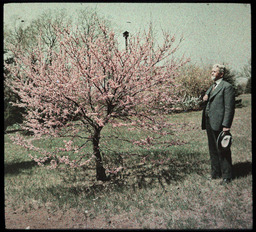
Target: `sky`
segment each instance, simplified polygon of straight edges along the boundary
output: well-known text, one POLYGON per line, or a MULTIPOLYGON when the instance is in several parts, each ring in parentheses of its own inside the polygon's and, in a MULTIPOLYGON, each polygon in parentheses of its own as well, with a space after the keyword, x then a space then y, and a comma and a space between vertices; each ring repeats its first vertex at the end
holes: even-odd
POLYGON ((66 3, 14 3, 4 4, 4 24, 12 27, 17 24, 17 19, 24 20, 24 25, 29 24, 31 20, 36 18, 45 11, 49 9, 53 10, 66 9, 71 16, 76 15, 78 10, 90 7, 90 8, 95 9, 98 14, 110 20, 116 32, 119 33, 119 40, 125 40, 122 36, 122 32, 129 31, 131 36, 142 30, 150 28, 149 27, 151 21, 156 40, 161 42, 161 30, 168 31, 172 34, 175 34, 178 39, 183 35, 184 40, 181 44, 179 53, 191 58, 191 62, 200 65, 212 65, 216 63, 225 63, 234 70, 239 71, 243 66, 247 64, 251 57, 251 8, 250 4, 224 3, 66 3))

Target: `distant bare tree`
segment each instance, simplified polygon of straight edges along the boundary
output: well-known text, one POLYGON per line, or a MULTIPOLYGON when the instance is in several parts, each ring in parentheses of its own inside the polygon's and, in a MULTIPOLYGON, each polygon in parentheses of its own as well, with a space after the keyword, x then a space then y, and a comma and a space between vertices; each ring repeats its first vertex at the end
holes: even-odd
POLYGON ((245 85, 244 92, 247 93, 251 93, 251 59, 249 59, 247 64, 244 65, 241 72, 238 73, 238 77, 246 78, 247 80, 246 87, 245 85))
POLYGON ((251 78, 251 59, 249 59, 247 64, 244 65, 242 70, 239 74, 240 77, 243 77, 248 79, 251 78))

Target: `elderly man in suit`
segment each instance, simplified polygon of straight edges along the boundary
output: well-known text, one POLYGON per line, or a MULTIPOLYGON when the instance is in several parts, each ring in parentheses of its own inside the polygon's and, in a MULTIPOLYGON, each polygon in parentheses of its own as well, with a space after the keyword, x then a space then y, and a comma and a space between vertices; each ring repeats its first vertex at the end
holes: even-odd
POLYGON ((225 132, 230 130, 234 116, 235 110, 235 94, 232 85, 227 82, 223 80, 223 78, 225 71, 225 66, 217 64, 212 67, 211 77, 214 83, 207 91, 202 100, 206 102, 206 106, 203 111, 202 124, 202 130, 206 129, 207 133, 209 149, 211 164, 211 179, 223 178, 221 184, 225 184, 231 182, 232 178, 232 165, 231 152, 230 148, 226 150, 219 150, 217 144, 217 138, 221 131, 225 132))

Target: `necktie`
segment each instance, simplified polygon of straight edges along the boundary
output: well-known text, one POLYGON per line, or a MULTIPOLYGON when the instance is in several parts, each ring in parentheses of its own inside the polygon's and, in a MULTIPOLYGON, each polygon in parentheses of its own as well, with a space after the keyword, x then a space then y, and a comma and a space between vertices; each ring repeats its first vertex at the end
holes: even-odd
POLYGON ((214 84, 212 91, 214 91, 217 85, 217 83, 215 81, 214 84))

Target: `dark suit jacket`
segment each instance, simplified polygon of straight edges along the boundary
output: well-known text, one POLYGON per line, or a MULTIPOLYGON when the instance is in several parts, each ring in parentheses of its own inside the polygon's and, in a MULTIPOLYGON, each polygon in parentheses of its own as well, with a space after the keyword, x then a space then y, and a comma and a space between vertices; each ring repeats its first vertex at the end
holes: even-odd
MULTIPOLYGON (((232 85, 227 82, 223 80, 219 83, 219 84, 214 91, 212 91, 213 85, 205 92, 209 96, 208 100, 209 104, 209 113, 208 115, 210 124, 213 130, 217 131, 221 131, 223 127, 231 128, 229 127, 231 127, 234 116, 235 110, 235 93, 233 88, 232 85)), ((206 129, 205 122, 205 114, 206 106, 203 111, 202 120, 202 130, 206 129)))

